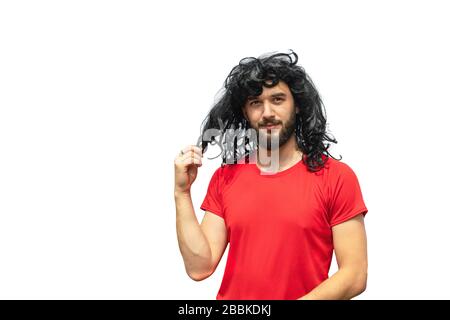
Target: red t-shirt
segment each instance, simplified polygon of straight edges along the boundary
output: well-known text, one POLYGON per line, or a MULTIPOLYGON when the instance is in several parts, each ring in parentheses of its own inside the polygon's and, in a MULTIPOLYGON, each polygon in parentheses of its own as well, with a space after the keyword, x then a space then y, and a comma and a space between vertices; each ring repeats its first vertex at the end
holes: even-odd
POLYGON ((307 171, 306 163, 302 160, 290 168, 271 175, 263 175, 255 163, 242 164, 228 164, 217 169, 211 178, 205 198, 200 208, 213 213, 223 218, 226 224, 230 246, 225 271, 217 299, 293 300, 302 297, 328 278, 333 251, 332 227, 361 213, 365 216, 368 211, 364 203, 357 176, 347 164, 329 157, 323 169, 315 173, 307 171))

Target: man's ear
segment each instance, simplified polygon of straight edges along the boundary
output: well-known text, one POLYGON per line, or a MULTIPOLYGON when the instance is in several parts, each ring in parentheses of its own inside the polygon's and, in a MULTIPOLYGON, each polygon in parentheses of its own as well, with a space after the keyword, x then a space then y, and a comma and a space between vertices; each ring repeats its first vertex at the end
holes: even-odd
POLYGON ((241 110, 243 115, 246 121, 247 120, 248 122, 248 118, 245 111, 245 107, 242 107, 241 110))
POLYGON ((300 111, 300 109, 297 105, 296 107, 296 113, 297 115, 300 111))

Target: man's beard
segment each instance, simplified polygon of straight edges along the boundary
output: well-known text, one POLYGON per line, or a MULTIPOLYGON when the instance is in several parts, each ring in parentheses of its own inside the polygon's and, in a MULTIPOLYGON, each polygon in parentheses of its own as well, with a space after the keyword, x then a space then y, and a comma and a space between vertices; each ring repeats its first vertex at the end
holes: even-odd
MULTIPOLYGON (((265 148, 268 150, 276 149, 277 145, 272 146, 271 141, 271 136, 275 134, 275 139, 279 138, 278 147, 279 148, 285 144, 289 139, 295 131, 296 112, 294 110, 285 125, 283 125, 278 134, 274 133, 272 129, 268 129, 271 131, 270 135, 267 128, 263 128, 262 138, 267 140, 265 148)), ((257 142, 258 146, 260 145, 259 134, 257 134, 257 142)))

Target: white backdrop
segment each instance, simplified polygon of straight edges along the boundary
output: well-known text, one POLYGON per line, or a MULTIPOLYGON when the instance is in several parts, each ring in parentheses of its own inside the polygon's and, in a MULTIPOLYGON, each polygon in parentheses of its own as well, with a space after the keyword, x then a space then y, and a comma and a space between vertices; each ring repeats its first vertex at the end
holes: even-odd
MULTIPOLYGON (((369 250, 369 276, 367 290, 355 299, 448 299, 450 282, 448 182, 450 177, 448 166, 448 82, 450 49, 447 38, 450 26, 444 1, 307 1, 257 1, 7 1, 0 3, 0 299, 215 299, 222 278, 227 252, 215 274, 204 282, 194 282, 186 275, 176 236, 173 191, 173 160, 183 146, 196 143, 201 124, 231 68, 242 58, 269 52, 293 49, 299 54, 299 62, 311 76, 324 101, 330 130, 339 143, 331 149, 332 154, 351 166, 357 174, 368 210, 366 221, 369 250)), ((220 164, 220 158, 208 161, 205 157, 192 191, 197 217, 202 218, 200 207, 211 175, 220 164)), ((210 148, 205 156, 216 156, 218 149, 210 148)), ((334 260, 330 274, 338 270, 334 260)))

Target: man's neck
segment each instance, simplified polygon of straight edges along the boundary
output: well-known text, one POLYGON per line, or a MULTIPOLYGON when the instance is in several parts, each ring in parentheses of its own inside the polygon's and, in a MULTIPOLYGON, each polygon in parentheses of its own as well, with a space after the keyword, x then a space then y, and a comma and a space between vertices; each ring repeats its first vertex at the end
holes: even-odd
MULTIPOLYGON (((282 171, 291 167, 296 163, 302 158, 302 153, 297 144, 295 134, 294 133, 284 145, 280 147, 278 151, 279 155, 279 166, 278 171, 282 171)), ((261 163, 259 157, 259 152, 257 152, 258 156, 257 165, 262 170, 271 166, 270 162, 269 164, 261 163)), ((262 151, 270 157, 271 155, 271 150, 264 149, 260 151, 262 151)))

